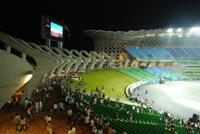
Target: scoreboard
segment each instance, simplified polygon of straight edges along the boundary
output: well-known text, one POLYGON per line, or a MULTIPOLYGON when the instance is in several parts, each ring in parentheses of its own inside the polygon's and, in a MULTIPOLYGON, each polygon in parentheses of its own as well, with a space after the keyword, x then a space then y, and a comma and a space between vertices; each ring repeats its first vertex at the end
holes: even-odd
POLYGON ((50 39, 58 41, 63 41, 64 37, 63 33, 64 31, 64 26, 63 22, 58 22, 58 21, 51 18, 47 16, 43 15, 42 17, 41 15, 41 38, 44 39, 50 39))

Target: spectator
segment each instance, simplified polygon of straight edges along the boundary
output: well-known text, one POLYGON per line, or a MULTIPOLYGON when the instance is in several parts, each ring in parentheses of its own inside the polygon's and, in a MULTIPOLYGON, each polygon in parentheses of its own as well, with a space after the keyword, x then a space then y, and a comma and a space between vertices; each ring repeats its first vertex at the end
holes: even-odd
POLYGON ((47 123, 52 121, 51 117, 52 116, 48 115, 46 117, 45 115, 45 120, 47 123))
POLYGON ((108 134, 115 134, 115 131, 113 127, 111 125, 109 128, 108 134))
POLYGON ((87 114, 85 117, 85 124, 89 124, 90 122, 90 118, 87 114))
POLYGON ((39 111, 39 104, 38 100, 35 104, 35 112, 38 113, 39 111))
POLYGON ((28 99, 28 106, 26 107, 31 107, 32 106, 32 102, 31 99, 28 99))
POLYGON ((32 106, 28 107, 27 112, 27 116, 30 121, 31 115, 31 111, 32 107, 30 107, 32 106))
POLYGON ((25 110, 28 106, 28 100, 29 99, 25 98, 24 103, 24 108, 25 110))
POLYGON ((49 92, 48 92, 46 93, 45 94, 45 101, 48 101, 50 96, 49 97, 49 92))
POLYGON ((69 124, 71 121, 73 112, 71 108, 70 107, 67 111, 67 115, 68 117, 67 116, 68 119, 69 124))
POLYGON ((123 130, 121 134, 126 134, 128 133, 124 131, 123 130))
POLYGON ((59 108, 60 112, 64 111, 64 106, 63 102, 60 102, 59 104, 59 108))
POLYGON ((102 127, 99 127, 98 131, 97 129, 97 134, 103 134, 103 132, 102 127))
POLYGON ((20 123, 20 118, 21 118, 19 114, 17 112, 14 117, 13 122, 15 123, 16 127, 16 131, 20 131, 21 128, 20 123))
POLYGON ((113 113, 113 118, 116 119, 118 118, 118 113, 116 112, 113 113))
POLYGON ((53 106, 54 111, 54 115, 57 111, 58 109, 58 104, 55 102, 53 106))
POLYGON ((10 108, 12 104, 12 99, 13 98, 9 99, 5 106, 6 106, 6 109, 8 113, 10 110, 10 108))
POLYGON ((33 101, 32 108, 31 106, 32 113, 37 113, 36 109, 36 105, 33 101))
POLYGON ((94 125, 94 120, 92 118, 90 121, 90 127, 93 127, 94 125))
POLYGON ((27 128, 26 119, 22 116, 21 115, 20 124, 20 131, 23 130, 25 131, 27 128))
POLYGON ((76 128, 74 124, 70 129, 67 134, 76 134, 76 128))
POLYGON ((97 130, 96 126, 93 126, 92 129, 92 134, 97 134, 97 130))
POLYGON ((103 133, 108 134, 109 130, 109 123, 110 122, 106 121, 103 126, 103 133))
POLYGON ((133 119, 132 112, 130 112, 129 115, 129 120, 132 121, 133 119))
POLYGON ((39 102, 39 110, 41 113, 43 106, 43 104, 41 100, 39 102))
POLYGON ((51 121, 50 120, 47 124, 46 130, 46 134, 53 134, 53 125, 51 121))

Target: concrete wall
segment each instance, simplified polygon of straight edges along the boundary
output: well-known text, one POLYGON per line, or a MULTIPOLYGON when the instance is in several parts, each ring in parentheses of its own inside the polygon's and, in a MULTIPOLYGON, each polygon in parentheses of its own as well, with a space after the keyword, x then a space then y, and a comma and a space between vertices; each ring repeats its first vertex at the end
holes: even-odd
POLYGON ((12 54, 5 52, 7 51, 0 50, 0 107, 2 107, 7 101, 10 97, 12 95, 21 87, 25 84, 24 82, 28 71, 33 71, 33 67, 27 62, 21 58, 18 57, 12 54))

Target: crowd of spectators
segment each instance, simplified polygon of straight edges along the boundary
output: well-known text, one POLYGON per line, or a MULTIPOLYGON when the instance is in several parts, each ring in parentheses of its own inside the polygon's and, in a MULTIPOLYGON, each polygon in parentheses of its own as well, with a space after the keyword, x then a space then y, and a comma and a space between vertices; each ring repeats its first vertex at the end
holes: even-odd
MULTIPOLYGON (((85 90, 81 90, 73 86, 73 81, 69 78, 58 78, 51 81, 52 82, 45 83, 41 86, 34 90, 32 98, 27 98, 22 95, 18 95, 19 99, 10 99, 6 105, 6 109, 9 113, 13 104, 22 107, 26 111, 26 115, 21 115, 17 113, 14 117, 14 123, 16 126, 16 131, 26 131, 30 126, 28 125, 34 117, 34 115, 36 116, 44 111, 48 113, 44 118, 46 123, 46 134, 53 134, 55 131, 53 126, 53 122, 52 117, 61 113, 65 114, 66 119, 66 123, 70 124, 70 129, 66 131, 65 130, 66 134, 76 134, 76 129, 79 121, 83 121, 85 125, 90 127, 92 134, 115 134, 116 131, 109 121, 104 118, 100 117, 97 113, 92 110, 90 106, 94 104, 99 104, 97 103, 103 104, 108 101, 110 101, 110 98, 105 96, 104 92, 104 88, 99 89, 98 87, 95 92, 86 92, 85 90), (51 100, 51 96, 57 94, 57 100, 51 100), (92 99, 90 100, 84 99, 88 94, 92 99), (16 100, 20 100, 20 101, 16 103, 16 100)), ((185 125, 189 132, 193 133, 195 130, 200 128, 199 123, 195 123, 190 121, 186 122, 180 119, 176 119, 172 114, 165 112, 162 113, 163 117, 162 118, 163 126, 168 130, 177 133, 175 126, 178 122, 181 127, 185 125)), ((145 102, 139 101, 137 106, 133 106, 132 110, 137 112, 138 114, 144 112, 144 109, 148 109, 150 114, 154 111, 151 106, 146 106, 145 102)), ((126 109, 123 103, 118 103, 118 99, 113 107, 118 108, 118 111, 113 112, 113 117, 109 117, 115 119, 119 119, 120 111, 126 110, 126 109)), ((125 113, 129 116, 128 120, 130 121, 134 120, 134 118, 131 110, 130 109, 125 113)), ((127 134, 124 130, 120 134, 127 134)), ((149 92, 144 92, 147 94, 149 92)))
MULTIPOLYGON (((46 134, 52 134, 55 132, 52 117, 53 116, 59 115, 59 113, 63 113, 66 118, 66 122, 71 126, 69 130, 63 130, 68 134, 76 134, 76 129, 78 122, 82 121, 85 125, 90 127, 92 134, 113 134, 116 132, 113 127, 109 123, 109 122, 102 119, 89 107, 91 102, 84 99, 84 95, 89 93, 85 91, 73 87, 72 82, 69 78, 55 78, 51 82, 45 83, 33 91, 32 98, 27 98, 22 95, 14 96, 18 98, 16 99, 11 98, 5 106, 5 107, 8 112, 13 110, 12 107, 19 107, 23 108, 26 114, 25 115, 21 115, 18 113, 13 117, 14 123, 16 126, 16 131, 28 131, 28 129, 32 125, 28 125, 42 112, 49 113, 44 118, 46 125, 46 134), (51 96, 56 94, 58 99, 52 103, 48 103, 52 101, 51 96), (17 102, 16 104, 16 100, 18 100, 17 102)), ((91 93, 91 96, 95 94, 102 97, 105 97, 103 90, 98 90, 98 88, 96 93, 91 93)), ((93 104, 97 103, 95 96, 93 99, 93 104)), ((101 102, 103 104, 103 98, 101 102)))

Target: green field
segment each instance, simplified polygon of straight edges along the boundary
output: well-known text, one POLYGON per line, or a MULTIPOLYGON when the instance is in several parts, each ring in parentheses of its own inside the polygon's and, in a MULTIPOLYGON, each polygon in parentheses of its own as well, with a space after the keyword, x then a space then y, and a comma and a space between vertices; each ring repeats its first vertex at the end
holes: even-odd
POLYGON ((137 80, 116 70, 96 70, 98 71, 94 71, 81 74, 81 76, 86 83, 85 88, 86 89, 91 91, 95 91, 97 86, 99 88, 104 87, 104 91, 106 96, 110 96, 114 98, 120 97, 122 99, 126 98, 125 93, 124 95, 124 90, 126 86, 136 81, 138 81, 137 80))

